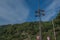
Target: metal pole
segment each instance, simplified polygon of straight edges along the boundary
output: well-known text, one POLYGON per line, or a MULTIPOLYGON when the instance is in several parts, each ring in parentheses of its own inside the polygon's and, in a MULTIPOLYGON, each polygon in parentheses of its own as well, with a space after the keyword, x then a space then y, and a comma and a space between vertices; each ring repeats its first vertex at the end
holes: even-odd
POLYGON ((42 32, 41 27, 42 29, 41 19, 41 15, 43 15, 43 16, 45 15, 41 13, 45 11, 44 10, 40 10, 40 0, 38 0, 38 11, 36 11, 37 15, 36 13, 36 17, 38 17, 39 25, 39 33, 40 39, 38 40, 42 40, 42 32))
POLYGON ((40 40, 42 40, 42 35, 41 24, 41 18, 40 7, 40 0, 38 0, 38 9, 39 17, 38 15, 39 19, 39 28, 40 40))
POLYGON ((56 40, 56 34, 54 24, 53 19, 52 21, 53 28, 54 36, 55 40, 56 40))
POLYGON ((41 26, 42 28, 41 23, 41 17, 39 17, 40 19, 39 24, 39 28, 40 40, 42 40, 42 33, 41 26))

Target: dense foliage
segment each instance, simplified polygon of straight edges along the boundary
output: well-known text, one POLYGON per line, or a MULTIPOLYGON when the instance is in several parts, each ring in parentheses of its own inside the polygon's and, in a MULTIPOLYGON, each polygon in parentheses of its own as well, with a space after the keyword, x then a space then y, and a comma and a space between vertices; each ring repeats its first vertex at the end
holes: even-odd
MULTIPOLYGON (((25 22, 27 23, 18 24, 10 25, 12 24, 6 25, 4 25, 0 26, 0 40, 36 40, 36 36, 38 35, 39 31, 39 26, 38 22, 25 22)), ((48 40, 46 39, 48 35, 50 36, 51 40, 55 40, 54 39, 53 29, 52 22, 42 22, 41 26, 42 24, 42 39, 44 40, 48 40)), ((56 31, 55 29, 56 33, 57 40, 60 40, 60 18, 59 20, 60 15, 54 20, 56 31)))

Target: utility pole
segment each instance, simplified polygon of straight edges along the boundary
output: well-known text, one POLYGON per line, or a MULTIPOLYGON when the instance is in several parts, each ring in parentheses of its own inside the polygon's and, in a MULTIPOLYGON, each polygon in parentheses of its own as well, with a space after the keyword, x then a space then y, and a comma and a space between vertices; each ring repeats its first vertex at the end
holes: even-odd
POLYGON ((42 29, 41 18, 42 14, 44 17, 45 13, 44 15, 44 10, 41 10, 40 7, 40 0, 38 0, 38 10, 34 12, 36 13, 35 16, 38 17, 39 21, 39 33, 40 39, 38 40, 42 40, 42 32, 41 27, 42 29))
POLYGON ((54 24, 53 19, 52 21, 53 29, 54 35, 54 39, 56 40, 56 34, 54 24))

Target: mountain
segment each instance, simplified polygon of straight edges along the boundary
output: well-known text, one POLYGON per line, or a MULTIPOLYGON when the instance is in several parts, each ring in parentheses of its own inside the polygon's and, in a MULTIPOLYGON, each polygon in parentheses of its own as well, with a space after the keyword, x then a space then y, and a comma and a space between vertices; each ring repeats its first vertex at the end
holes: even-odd
MULTIPOLYGON (((0 26, 0 40, 36 40, 36 37, 39 33, 39 26, 38 22, 26 22, 21 24, 17 24, 11 25, 12 24, 6 25, 4 25, 0 26)), ((51 20, 50 22, 42 22, 41 26, 42 24, 42 39, 44 40, 48 40, 46 39, 49 34, 51 40, 54 40, 53 27, 51 20)), ((60 12, 57 17, 55 18, 57 19, 54 19, 55 28, 56 30, 55 29, 57 40, 60 40, 60 12)))

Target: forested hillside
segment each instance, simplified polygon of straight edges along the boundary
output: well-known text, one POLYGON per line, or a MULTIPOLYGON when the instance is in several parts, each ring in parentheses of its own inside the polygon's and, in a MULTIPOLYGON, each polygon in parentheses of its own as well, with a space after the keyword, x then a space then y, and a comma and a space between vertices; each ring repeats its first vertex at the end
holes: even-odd
MULTIPOLYGON (((36 40, 36 37, 39 31, 39 27, 38 22, 26 22, 21 24, 17 24, 11 25, 12 24, 4 25, 0 26, 0 40, 36 40)), ((49 22, 43 22, 42 25, 43 25, 42 28, 42 36, 43 40, 48 40, 45 38, 49 35, 51 39, 52 40, 54 40, 53 29, 52 22, 51 21, 49 22)), ((56 30, 55 29, 56 33, 57 40, 60 40, 60 13, 56 18, 55 20, 54 18, 54 22, 56 30)))

